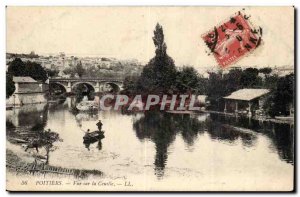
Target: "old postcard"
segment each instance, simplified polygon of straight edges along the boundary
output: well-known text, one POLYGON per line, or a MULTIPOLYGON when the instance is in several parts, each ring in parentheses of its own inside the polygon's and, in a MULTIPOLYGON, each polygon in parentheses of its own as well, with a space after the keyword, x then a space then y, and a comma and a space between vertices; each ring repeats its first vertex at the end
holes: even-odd
POLYGON ((8 191, 225 191, 294 191, 294 104, 295 100, 294 47, 294 7, 83 7, 19 7, 7 6, 6 11, 7 38, 6 64, 6 187, 8 191))

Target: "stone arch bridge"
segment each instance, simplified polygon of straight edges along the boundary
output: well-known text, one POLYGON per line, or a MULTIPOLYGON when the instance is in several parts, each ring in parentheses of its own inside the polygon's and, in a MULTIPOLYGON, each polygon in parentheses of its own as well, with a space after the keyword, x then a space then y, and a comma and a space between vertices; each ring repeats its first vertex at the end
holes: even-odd
POLYGON ((76 86, 80 84, 85 84, 89 86, 90 87, 92 87, 95 93, 100 92, 104 92, 112 89, 114 92, 118 92, 123 89, 123 79, 119 78, 50 78, 49 81, 49 86, 53 85, 51 84, 56 84, 64 88, 65 92, 69 93, 73 91, 76 86))

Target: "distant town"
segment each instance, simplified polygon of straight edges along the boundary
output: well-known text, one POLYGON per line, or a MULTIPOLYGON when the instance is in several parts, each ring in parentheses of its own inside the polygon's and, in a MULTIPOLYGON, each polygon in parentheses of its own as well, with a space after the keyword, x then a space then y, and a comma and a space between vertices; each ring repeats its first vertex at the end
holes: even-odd
MULTIPOLYGON (((143 66, 141 63, 134 59, 130 60, 119 60, 115 58, 101 57, 83 57, 69 56, 63 52, 61 52, 56 55, 38 55, 33 51, 28 54, 24 54, 6 53, 6 69, 9 65, 14 59, 19 58, 24 62, 31 61, 29 62, 34 62, 39 64, 46 69, 56 71, 55 77, 67 78, 72 76, 68 73, 69 69, 75 66, 80 63, 82 64, 83 68, 91 72, 85 73, 88 75, 96 75, 95 70, 102 75, 113 75, 122 77, 125 75, 139 75, 141 71, 143 66)), ((94 77, 92 76, 86 76, 89 77, 94 77)))

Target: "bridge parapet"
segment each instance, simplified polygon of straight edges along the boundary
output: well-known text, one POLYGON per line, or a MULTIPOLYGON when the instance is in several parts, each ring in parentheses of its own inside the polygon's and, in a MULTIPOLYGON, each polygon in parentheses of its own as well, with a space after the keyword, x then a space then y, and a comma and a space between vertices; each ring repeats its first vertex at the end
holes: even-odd
POLYGON ((108 78, 102 77, 104 78, 50 78, 49 81, 56 82, 75 82, 86 81, 91 82, 93 81, 98 82, 96 81, 101 82, 106 82, 104 81, 110 82, 114 81, 115 82, 123 82, 124 79, 122 78, 108 78))
POLYGON ((49 84, 58 84, 64 87, 67 93, 68 92, 72 92, 72 91, 74 87, 75 86, 82 83, 88 84, 94 88, 95 92, 98 92, 105 91, 106 87, 104 86, 109 85, 114 89, 118 91, 122 90, 123 83, 123 79, 121 78, 50 78, 49 80, 49 84))

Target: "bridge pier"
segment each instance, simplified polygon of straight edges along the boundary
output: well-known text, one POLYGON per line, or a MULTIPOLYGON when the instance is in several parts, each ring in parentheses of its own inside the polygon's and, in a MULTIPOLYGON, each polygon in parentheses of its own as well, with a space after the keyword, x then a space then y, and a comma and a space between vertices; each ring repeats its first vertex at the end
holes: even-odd
POLYGON ((67 89, 66 87, 67 93, 70 93, 72 90, 71 82, 68 82, 67 89))
POLYGON ((104 88, 105 84, 103 82, 100 86, 100 91, 103 92, 104 90, 104 88))
POLYGON ((96 86, 94 87, 95 91, 95 93, 101 92, 100 91, 100 86, 99 82, 96 82, 96 86))

